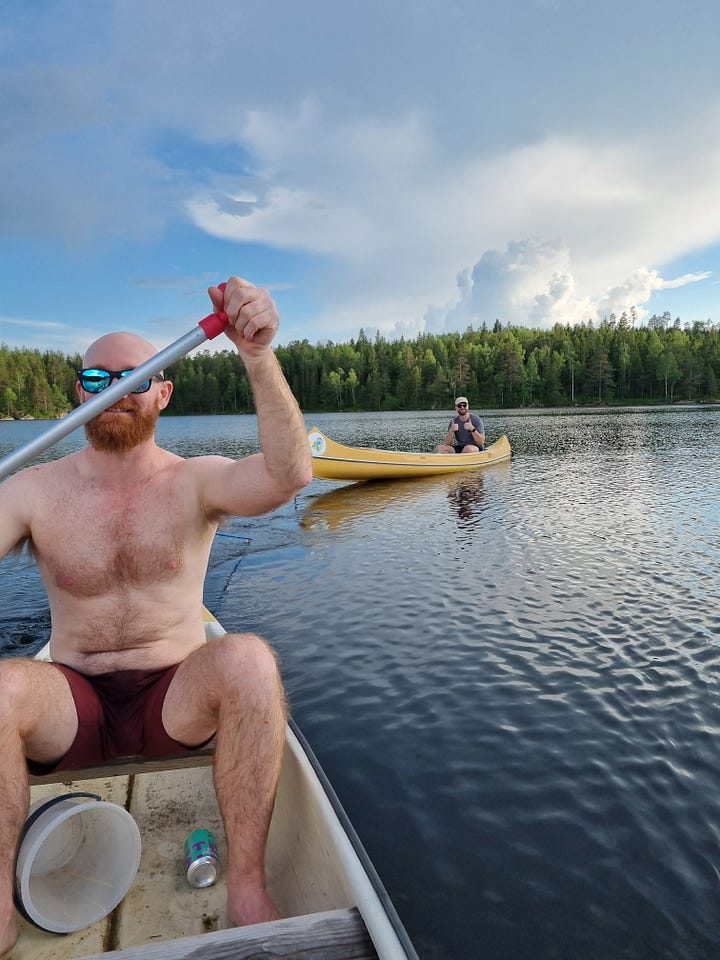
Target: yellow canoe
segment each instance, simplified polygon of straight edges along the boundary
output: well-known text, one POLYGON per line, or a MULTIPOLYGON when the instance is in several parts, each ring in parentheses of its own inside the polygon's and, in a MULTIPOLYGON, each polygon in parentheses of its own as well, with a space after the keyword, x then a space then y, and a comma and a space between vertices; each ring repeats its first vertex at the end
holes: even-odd
POLYGON ((372 448, 353 448, 337 443, 314 427, 307 434, 313 457, 313 476, 318 479, 356 481, 421 477, 461 472, 511 459, 511 448, 507 436, 503 435, 483 451, 473 454, 442 454, 423 452, 400 452, 380 450, 372 448))

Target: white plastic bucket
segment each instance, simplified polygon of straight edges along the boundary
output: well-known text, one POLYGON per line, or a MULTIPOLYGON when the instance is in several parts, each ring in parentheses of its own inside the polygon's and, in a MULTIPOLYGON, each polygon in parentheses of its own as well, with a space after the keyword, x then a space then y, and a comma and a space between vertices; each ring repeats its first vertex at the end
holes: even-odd
POLYGON ((107 916, 125 896, 133 882, 140 862, 141 846, 140 834, 134 819, 123 807, 104 801, 94 794, 74 793, 39 801, 30 808, 17 856, 15 876, 15 900, 19 911, 35 925, 49 932, 66 933, 87 927, 107 916))

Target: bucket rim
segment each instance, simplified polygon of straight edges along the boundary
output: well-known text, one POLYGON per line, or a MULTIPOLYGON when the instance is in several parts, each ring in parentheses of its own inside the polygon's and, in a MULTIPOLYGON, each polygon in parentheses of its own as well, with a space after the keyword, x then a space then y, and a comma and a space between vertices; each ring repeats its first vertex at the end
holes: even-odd
MULTIPOLYGON (((38 929, 57 934, 68 934, 71 930, 58 930, 52 926, 44 925, 39 918, 31 916, 25 905, 25 901, 32 902, 29 889, 31 868, 18 875, 18 862, 22 853, 31 865, 38 851, 47 837, 47 833, 42 833, 29 841, 28 835, 40 817, 62 802, 70 800, 85 800, 57 812, 57 817, 53 824, 53 830, 73 816, 95 808, 99 803, 104 805, 107 812, 125 822, 139 842, 140 838, 138 826, 131 814, 121 805, 108 801, 96 794, 85 792, 73 792, 59 795, 39 801, 23 826, 17 848, 14 865, 13 899, 16 908, 22 917, 38 929)), ((134 872, 136 874, 141 854, 141 843, 138 843, 137 861, 134 872)), ((118 902, 127 894, 126 889, 118 902)))
POLYGON ((25 821, 19 837, 17 846, 19 850, 29 831, 36 821, 51 807, 69 799, 73 799, 82 797, 87 798, 91 798, 96 801, 105 802, 102 797, 96 794, 87 792, 72 792, 51 797, 38 801, 32 805, 35 809, 30 812, 25 821))

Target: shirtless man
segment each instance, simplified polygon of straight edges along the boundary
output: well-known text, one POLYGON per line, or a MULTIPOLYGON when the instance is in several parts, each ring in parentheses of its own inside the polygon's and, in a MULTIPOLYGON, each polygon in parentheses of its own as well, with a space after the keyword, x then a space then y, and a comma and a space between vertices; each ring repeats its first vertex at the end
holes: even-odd
MULTIPOLYGON (((286 716, 284 694, 273 651, 258 635, 227 635, 206 644, 201 615, 204 581, 211 544, 220 520, 228 515, 253 516, 269 512, 289 500, 311 480, 311 460, 303 417, 270 347, 278 327, 278 313, 268 292, 234 276, 224 289, 209 288, 214 309, 228 314, 227 334, 243 359, 254 394, 262 452, 238 461, 215 455, 185 460, 158 447, 154 437, 156 420, 171 398, 172 383, 159 376, 122 398, 86 425, 90 446, 56 461, 23 470, 0 485, 0 558, 27 541, 36 559, 51 603, 51 663, 7 658, 0 665, 0 850, 15 850, 29 803, 27 768, 40 772, 88 763, 100 739, 92 711, 95 684, 102 697, 142 696, 148 729, 130 732, 123 720, 107 732, 111 755, 166 755, 202 745, 215 735, 214 781, 228 841, 227 914, 236 926, 274 919, 279 914, 265 887, 264 850, 281 763, 286 716)), ((112 333, 90 345, 83 366, 117 373, 139 366, 157 352, 150 343, 131 333, 112 333)), ((18 940, 18 920, 13 907, 13 856, 4 856, 0 865, 0 955, 18 940)), ((97 389, 98 372, 82 374, 76 390, 82 403, 97 389)))

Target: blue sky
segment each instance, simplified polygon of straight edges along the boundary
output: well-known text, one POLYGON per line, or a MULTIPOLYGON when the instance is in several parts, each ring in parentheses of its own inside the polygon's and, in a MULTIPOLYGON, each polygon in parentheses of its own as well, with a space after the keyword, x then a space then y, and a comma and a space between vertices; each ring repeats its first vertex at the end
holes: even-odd
POLYGON ((720 3, 710 0, 682 4, 657 0, 365 0, 361 3, 338 0, 0 0, 0 339, 10 345, 76 352, 107 330, 134 329, 162 347, 188 331, 209 309, 206 286, 236 273, 272 290, 282 316, 278 341, 345 342, 362 329, 391 338, 462 329, 496 321, 542 327, 605 317, 635 307, 640 320, 667 310, 683 322, 720 321, 720 71, 716 49, 720 28, 720 3))

